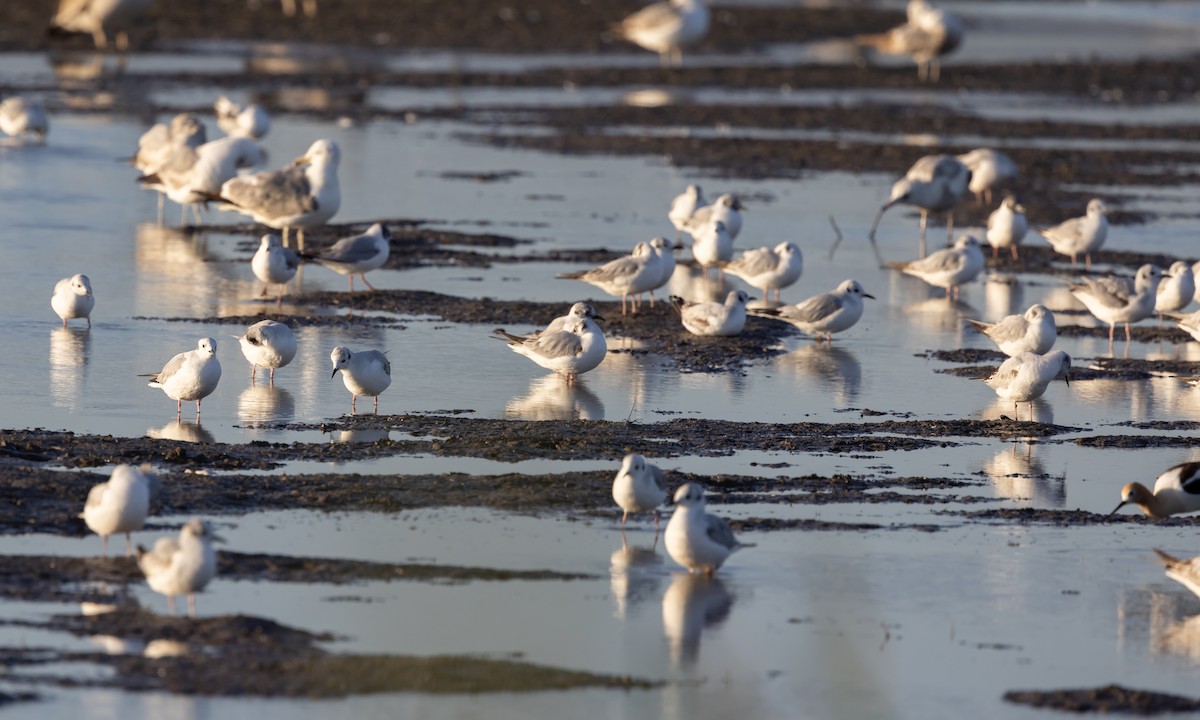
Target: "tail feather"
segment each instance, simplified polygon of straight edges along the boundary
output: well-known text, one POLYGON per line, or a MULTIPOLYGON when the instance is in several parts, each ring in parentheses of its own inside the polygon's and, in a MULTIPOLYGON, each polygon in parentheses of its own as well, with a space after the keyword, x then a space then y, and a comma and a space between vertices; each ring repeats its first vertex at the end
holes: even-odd
POLYGON ((587 271, 577 271, 579 272, 561 273, 556 274, 556 278, 565 279, 580 279, 587 271))
POLYGON ((520 344, 524 342, 526 338, 509 333, 502 328, 497 328, 493 330, 491 337, 515 344, 520 344))
POLYGON ((1163 565, 1169 569, 1183 562, 1182 559, 1165 552, 1157 548, 1152 548, 1155 553, 1157 554, 1160 561, 1163 565))
POLYGON ((673 308, 678 312, 682 313, 682 309, 689 304, 687 301, 680 297, 672 294, 669 299, 673 308))

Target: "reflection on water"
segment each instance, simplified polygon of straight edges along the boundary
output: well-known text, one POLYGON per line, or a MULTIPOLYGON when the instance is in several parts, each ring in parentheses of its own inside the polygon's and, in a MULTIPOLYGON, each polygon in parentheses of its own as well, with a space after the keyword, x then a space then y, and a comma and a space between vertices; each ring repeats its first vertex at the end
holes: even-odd
POLYGON ((992 320, 998 320, 1008 315, 1023 313, 1025 308, 1024 301, 1024 284, 1020 283, 1014 274, 1006 273, 994 273, 988 277, 984 284, 984 302, 986 318, 992 320))
POLYGON ((99 648, 102 652, 108 655, 141 655, 147 646, 139 639, 127 639, 109 635, 95 635, 89 637, 88 641, 99 648))
POLYGON ((776 360, 776 366, 790 371, 806 382, 814 381, 822 387, 832 390, 834 401, 841 404, 853 402, 857 397, 861 386, 862 370, 861 365, 852 351, 846 348, 828 343, 805 344, 776 360))
POLYGON ((552 374, 534 379, 530 384, 528 392, 523 396, 514 398, 507 403, 505 414, 507 418, 525 420, 604 420, 604 405, 594 393, 586 387, 582 378, 569 385, 562 376, 552 374))
POLYGON ((73 410, 78 410, 88 359, 88 351, 91 340, 90 331, 85 327, 59 327, 53 329, 50 334, 49 359, 49 389, 55 405, 73 410))
POLYGON ((1098 405, 1115 411, 1120 417, 1137 422, 1156 418, 1161 409, 1156 406, 1155 395, 1151 381, 1141 380, 1095 379, 1084 382, 1073 383, 1070 390, 1073 398, 1078 402, 1098 405))
POLYGON ((735 289, 725 277, 718 277, 714 272, 710 278, 701 267, 690 263, 677 262, 674 272, 667 285, 670 295, 675 295, 691 302, 724 301, 730 290, 735 289))
POLYGON ((267 384, 251 383, 238 397, 238 417, 244 423, 251 426, 275 422, 284 422, 292 420, 295 415, 295 402, 290 392, 280 387, 267 384))
POLYGON ((152 439, 162 439, 198 443, 214 443, 214 437, 209 431, 201 427, 200 422, 193 422, 178 420, 169 423, 159 428, 149 428, 145 434, 152 439))
POLYGON ((161 638, 150 641, 144 648, 143 655, 147 658, 153 659, 169 657, 177 657, 185 655, 189 652, 189 648, 187 644, 176 640, 161 638))
MULTIPOLYGON (((1031 403, 1023 401, 1016 403, 1009 399, 994 397, 994 401, 981 412, 981 419, 988 420, 998 420, 1006 418, 1023 421, 1033 421, 1050 424, 1054 423, 1054 415, 1053 406, 1043 398, 1036 399, 1031 403)), ((981 383, 979 384, 983 391, 995 393, 991 388, 981 383)))
POLYGON ((1165 654, 1183 657, 1193 661, 1200 661, 1200 615, 1196 614, 1200 609, 1196 597, 1182 587, 1168 591, 1162 591, 1144 588, 1122 590, 1118 603, 1118 639, 1122 652, 1128 646, 1146 646, 1152 654, 1160 655, 1165 654))
POLYGON ((700 574, 675 573, 663 598, 662 607, 664 632, 670 643, 671 661, 676 666, 691 665, 698 659, 701 635, 704 629, 720 625, 729 615, 734 599, 718 577, 700 574))
POLYGON ((371 443, 389 440, 391 435, 387 429, 375 428, 362 428, 362 429, 341 430, 334 441, 344 443, 371 443))
POLYGON ((942 342, 947 343, 944 347, 965 347, 964 329, 966 325, 964 318, 979 318, 979 313, 975 307, 961 300, 949 300, 944 297, 934 297, 906 305, 902 311, 906 322, 910 323, 929 333, 948 335, 942 342))
POLYGON ((661 583, 662 575, 659 569, 663 563, 663 559, 656 549, 660 533, 656 532, 652 547, 640 547, 627 544, 623 542, 621 547, 613 552, 610 559, 611 589, 616 606, 614 616, 619 619, 624 619, 631 607, 657 595, 658 587, 661 583))
POLYGON ((1015 442, 1003 448, 985 464, 984 471, 992 482, 996 496, 1016 501, 1020 504, 1042 508, 1060 508, 1066 504, 1066 476, 1052 477, 1047 475, 1042 465, 1034 455, 1034 444, 1029 442, 1015 442))

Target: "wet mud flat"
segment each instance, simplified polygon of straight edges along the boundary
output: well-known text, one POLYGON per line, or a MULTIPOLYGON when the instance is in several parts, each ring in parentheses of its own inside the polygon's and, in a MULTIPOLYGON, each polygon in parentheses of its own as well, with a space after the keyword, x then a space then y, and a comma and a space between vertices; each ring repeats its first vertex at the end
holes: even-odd
POLYGON ((1010 691, 1004 694, 1004 700, 1011 703, 1080 714, 1114 714, 1143 716, 1200 711, 1200 699, 1150 691, 1127 688, 1117 685, 1109 685, 1104 687, 1041 691, 1030 690, 1020 691, 1010 691))

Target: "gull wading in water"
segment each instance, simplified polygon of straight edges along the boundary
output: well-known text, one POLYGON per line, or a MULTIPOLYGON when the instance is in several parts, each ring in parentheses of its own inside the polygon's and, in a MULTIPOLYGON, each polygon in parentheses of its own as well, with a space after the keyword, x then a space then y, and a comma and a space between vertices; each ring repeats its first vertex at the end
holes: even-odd
POLYGON ((258 367, 269 368, 269 380, 272 385, 275 370, 285 366, 293 360, 297 351, 297 343, 294 333, 288 325, 270 320, 264 320, 250 326, 244 335, 235 337, 239 342, 243 355, 252 365, 252 384, 258 367))
POLYGON ((661 64, 665 67, 672 65, 677 67, 682 65, 682 49, 700 41, 708 32, 710 20, 709 11, 703 0, 670 0, 650 5, 632 14, 612 28, 613 32, 620 37, 660 55, 661 64))
POLYGON ((607 345, 602 330, 588 317, 580 317, 567 320, 561 330, 546 330, 531 336, 520 336, 508 333, 502 329, 496 329, 492 336, 505 341, 511 350, 530 359, 541 367, 564 376, 568 383, 573 383, 578 375, 588 372, 601 364, 607 352, 607 345))
POLYGON ((910 0, 907 7, 907 22, 884 33, 872 35, 859 35, 854 39, 858 44, 871 47, 886 54, 899 55, 909 55, 917 65, 919 80, 937 81, 940 77, 940 58, 958 48, 962 41, 964 33, 963 23, 956 15, 934 7, 925 0, 910 0))
POLYGON ((993 191, 1012 187, 1019 179, 1019 170, 1015 162, 1005 153, 989 148, 979 148, 956 157, 972 172, 968 188, 980 204, 992 202, 993 191))
POLYGON ((286 283, 295 277, 300 264, 300 255, 291 249, 283 247, 278 236, 271 234, 262 235, 259 248, 251 260, 251 269, 255 276, 265 284, 261 296, 267 296, 270 284, 280 285, 278 300, 281 304, 284 295, 286 283))
POLYGON ((1117 323, 1124 323, 1127 342, 1131 339, 1130 324, 1153 316, 1157 290, 1162 271, 1156 266, 1146 263, 1138 269, 1131 292, 1126 283, 1116 278, 1085 278, 1078 282, 1065 282, 1070 291, 1097 319, 1110 325, 1109 342, 1111 347, 1117 323))
MULTIPOLYGON (((114 468, 108 481, 96 484, 90 489, 83 512, 79 516, 91 530, 102 537, 102 556, 107 556, 108 536, 124 532, 126 539, 126 556, 133 554, 130 533, 142 529, 149 511, 152 481, 149 475, 127 464, 121 464, 114 468)), ((149 473, 149 465, 142 467, 149 473)))
POLYGON ((715 220, 703 226, 693 234, 692 254, 695 260, 707 274, 709 269, 714 267, 718 269, 719 275, 723 275, 723 265, 733 257, 733 238, 723 220, 715 220))
POLYGON ((763 302, 769 302, 769 291, 774 290, 776 302, 779 302, 781 289, 794 283, 801 277, 803 270, 803 256, 799 248, 792 242, 783 242, 773 248, 763 247, 747 251, 723 267, 723 271, 740 278, 751 286, 763 290, 763 302))
POLYGON ((691 333, 700 336, 735 336, 741 333, 745 325, 747 313, 745 305, 750 296, 743 291, 731 291, 724 302, 689 302, 677 296, 671 296, 672 305, 679 312, 683 326, 691 333))
POLYGON ((87 328, 91 328, 90 314, 94 308, 95 300, 89 278, 82 274, 77 274, 71 277, 59 280, 56 284, 49 304, 62 321, 63 327, 67 327, 67 320, 74 318, 83 318, 87 320, 87 328))
POLYGON ((684 192, 673 199, 668 215, 668 218, 677 231, 676 242, 680 240, 681 233, 687 230, 688 223, 698 209, 708 204, 704 198, 701 187, 696 184, 689 184, 684 192))
POLYGON ((1057 338, 1057 329, 1053 313, 1042 305, 1034 304, 1021 315, 1010 315, 997 322, 988 322, 967 319, 969 323, 994 342, 1002 352, 1011 357, 1028 352, 1040 355, 1044 354, 1052 348, 1057 338))
POLYGON ((330 269, 349 278, 349 292, 354 293, 353 278, 357 274, 371 291, 376 289, 366 280, 365 273, 383 266, 389 257, 391 236, 386 227, 379 223, 375 223, 366 231, 358 235, 338 240, 334 245, 316 255, 302 254, 303 258, 313 260, 330 269))
POLYGON ((1028 231, 1028 222, 1024 214, 1024 207, 1017 203, 1013 197, 1009 196, 1004 199, 999 207, 988 216, 985 239, 993 249, 993 258, 997 257, 1001 249, 1008 248, 1014 261, 1019 259, 1018 254, 1018 248, 1028 231))
POLYGON ((1200 509, 1200 462, 1188 462, 1171 467, 1156 478, 1153 491, 1139 482, 1132 482, 1125 485, 1121 493, 1121 501, 1109 516, 1114 514, 1127 504, 1137 505, 1145 515, 1155 518, 1164 518, 1173 515, 1194 512, 1200 509))
POLYGON ((894 183, 888 201, 882 205, 867 236, 874 245, 877 226, 886 210, 898 204, 910 205, 919 208, 921 215, 919 241, 919 256, 924 257, 926 253, 925 232, 929 213, 947 213, 947 238, 953 235, 953 220, 952 211, 967 193, 972 172, 957 158, 950 155, 930 155, 919 158, 901 179, 894 183))
POLYGON ((817 336, 818 342, 822 335, 827 342, 831 342, 833 333, 843 331, 855 325, 862 316, 864 298, 875 299, 873 295, 868 294, 856 280, 846 279, 834 291, 814 296, 794 305, 786 305, 779 308, 754 308, 751 314, 780 319, 790 323, 802 331, 817 336))
POLYGON ((949 248, 945 248, 920 259, 902 263, 894 263, 889 266, 920 279, 931 286, 945 288, 947 299, 958 299, 960 286, 974 280, 986 267, 986 261, 978 241, 973 236, 963 235, 949 248))
POLYGON ((706 513, 703 488, 698 484, 689 482, 679 487, 673 496, 676 508, 665 530, 665 547, 673 560, 693 573, 713 574, 734 551, 755 545, 739 543, 724 519, 706 513))
POLYGON ((138 545, 137 562, 151 589, 167 596, 169 613, 173 615, 175 595, 188 595, 189 616, 194 618, 196 609, 195 594, 203 590, 216 573, 216 556, 211 542, 224 540, 215 534, 207 522, 194 518, 183 526, 178 538, 164 537, 158 539, 150 551, 138 545))
POLYGON ((658 508, 667 498, 665 476, 661 469, 650 463, 640 454, 628 454, 624 458, 620 469, 613 481, 612 492, 613 498, 623 511, 621 526, 623 533, 629 513, 654 511, 656 529, 660 525, 658 508))
POLYGON ((1042 396, 1055 378, 1062 378, 1069 385, 1070 356, 1062 351, 1057 351, 1044 355, 1038 355, 1027 352, 1006 359, 993 375, 983 381, 996 392, 1001 399, 1011 400, 1014 404, 1014 415, 1017 411, 1018 403, 1027 401, 1030 405, 1030 420, 1033 421, 1032 401, 1042 396))
POLYGON ((326 223, 339 210, 341 197, 337 174, 341 151, 333 140, 321 139, 314 142, 305 154, 283 169, 235 177, 222 184, 218 199, 226 203, 229 209, 242 213, 269 227, 282 230, 284 246, 288 246, 288 232, 290 228, 297 228, 299 249, 303 249, 303 230, 307 227, 317 227, 326 223))
POLYGON ((44 144, 49 128, 47 116, 42 103, 22 97, 16 96, 4 99, 0 104, 0 131, 14 138, 18 143, 44 144))
POLYGON ((391 365, 384 353, 377 350, 353 351, 339 345, 332 350, 331 357, 333 368, 331 379, 341 370, 344 385, 352 394, 352 415, 356 410, 356 400, 359 395, 374 397, 374 413, 378 414, 378 400, 381 393, 388 388, 391 382, 391 365))
POLYGON ((197 344, 197 349, 175 355, 158 373, 139 375, 151 378, 148 386, 162 389, 169 398, 177 400, 177 419, 181 414, 182 402, 195 400, 196 404, 196 415, 200 415, 202 399, 214 391, 221 377, 221 367, 216 356, 216 341, 212 338, 201 338, 197 344))

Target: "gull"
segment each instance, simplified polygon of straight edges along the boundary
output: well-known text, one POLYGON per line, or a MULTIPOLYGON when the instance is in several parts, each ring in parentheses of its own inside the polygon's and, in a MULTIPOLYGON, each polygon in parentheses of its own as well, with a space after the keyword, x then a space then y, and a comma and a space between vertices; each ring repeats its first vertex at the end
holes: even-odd
POLYGON ((177 400, 177 419, 181 414, 182 402, 195 400, 196 404, 196 413, 199 417, 201 410, 201 400, 215 390, 221 376, 221 367, 216 356, 216 339, 206 337, 198 340, 197 349, 177 354, 158 373, 142 375, 139 377, 150 377, 149 386, 162 389, 169 398, 177 400))
POLYGON ((733 238, 724 221, 720 220, 714 220, 694 232, 692 251, 694 259, 704 269, 705 273, 712 267, 717 267, 719 272, 723 274, 722 266, 733 258, 733 238))
POLYGON ((1042 396, 1054 379, 1061 377, 1069 385, 1070 356, 1065 351, 1056 351, 1045 356, 1027 352, 1007 358, 992 376, 983 380, 1000 398, 1013 401, 1016 415, 1018 403, 1027 401, 1030 405, 1030 419, 1033 420, 1033 412, 1032 401, 1042 396))
POLYGON ((331 379, 341 370, 344 385, 352 394, 352 415, 356 410, 356 398, 360 395, 374 397, 374 412, 378 415, 378 396, 391 385, 391 366, 384 353, 377 350, 353 351, 346 347, 338 346, 331 351, 331 359, 333 366, 331 379))
POLYGON ((211 543, 224 541, 221 537, 214 534, 209 524, 197 518, 193 518, 182 527, 178 539, 167 537, 158 538, 150 551, 139 545, 137 562, 151 589, 167 596, 169 613, 173 615, 175 595, 188 595, 189 616, 195 618, 195 593, 202 591, 217 572, 216 555, 211 543))
POLYGON ((711 205, 707 205, 697 208, 685 225, 685 230, 694 236, 716 221, 724 222, 732 241, 736 239, 742 229, 743 221, 740 211, 744 210, 745 206, 732 194, 722 194, 711 205))
POLYGON ((989 215, 987 222, 986 240, 993 249, 993 258, 997 257, 1000 249, 1009 248, 1013 259, 1018 260, 1018 247, 1027 233, 1029 225, 1024 213, 1025 209, 1010 196, 1004 199, 999 207, 989 215))
POLYGON ((252 384, 258 367, 269 368, 269 383, 273 384, 274 371, 289 364, 297 353, 297 343, 294 333, 288 325, 270 320, 263 320, 250 326, 243 336, 234 336, 239 342, 243 355, 252 365, 252 384))
POLYGON ((674 273, 676 263, 674 248, 669 241, 662 237, 654 237, 649 243, 651 250, 657 255, 659 262, 659 277, 656 285, 650 289, 650 296, 653 307, 653 291, 667 285, 674 273))
POLYGON ((1171 467, 1156 478, 1153 493, 1144 485, 1138 482, 1132 482, 1125 485, 1121 493, 1121 503, 1108 515, 1112 515, 1128 504, 1134 504, 1140 507, 1144 514, 1154 518, 1164 518, 1173 515, 1194 512, 1200 509, 1200 462, 1188 462, 1171 467))
POLYGON ((690 482, 678 487, 674 496, 676 508, 665 530, 665 546, 672 559, 692 573, 702 572, 707 575, 713 574, 734 551, 754 545, 737 542, 727 522, 705 512, 704 491, 699 484, 690 482))
MULTIPOLYGON (((79 514, 89 529, 102 537, 102 556, 107 556, 108 536, 124 532, 126 539, 126 556, 132 555, 130 532, 141 530, 149 511, 152 483, 151 476, 127 464, 120 464, 114 468, 108 481, 96 484, 90 489, 83 512, 79 514)), ((142 467, 149 474, 149 464, 142 467)))
POLYGON ((1055 251, 1061 254, 1071 256, 1073 266, 1077 263, 1077 255, 1085 255, 1085 266, 1090 270, 1091 254, 1097 251, 1105 241, 1108 229, 1108 222, 1106 216, 1108 209, 1102 200, 1095 198, 1089 201, 1085 216, 1072 218, 1052 227, 1034 227, 1035 231, 1042 235, 1052 246, 1055 251))
POLYGON ((1157 548, 1152 548, 1166 568, 1165 575, 1181 584, 1198 596, 1200 596, 1200 557, 1192 558, 1187 560, 1173 556, 1157 548))
POLYGON ((985 269, 986 261, 978 241, 973 236, 964 235, 959 237, 952 247, 942 249, 920 259, 890 265, 904 273, 918 278, 930 285, 946 289, 947 299, 958 299, 960 286, 973 280, 985 269))
POLYGON ((747 312, 745 304, 750 296, 743 291, 730 291, 724 303, 714 302, 689 302, 677 296, 671 296, 672 305, 679 312, 683 326, 693 334, 701 336, 734 336, 741 333, 745 325, 747 312))
POLYGON ((22 142, 38 144, 44 143, 48 130, 48 120, 42 103, 18 96, 5 99, 0 103, 0 131, 22 142))
POLYGON ((776 302, 779 302, 781 289, 794 283, 801 277, 803 270, 803 256, 799 248, 792 242, 782 242, 773 248, 762 247, 747 251, 724 267, 724 271, 742 279, 751 286, 762 290, 764 303, 769 301, 768 292, 774 289, 776 302))
POLYGON ((888 201, 882 205, 872 225, 868 237, 874 244, 876 230, 885 211, 894 205, 901 204, 911 205, 919 208, 921 213, 919 244, 919 253, 923 258, 925 254, 925 231, 929 213, 946 213, 948 237, 952 235, 953 219, 951 211, 957 206, 967 192, 971 174, 970 170, 956 157, 949 155, 930 155, 919 158, 901 179, 894 183, 888 201))
POLYGON ((1200 341, 1200 311, 1186 314, 1174 312, 1165 312, 1162 314, 1176 321, 1178 327, 1192 336, 1193 339, 1200 341))
POLYGON ((312 144, 304 155, 285 168, 236 177, 224 183, 220 191, 220 198, 238 212, 248 215, 258 222, 273 228, 283 230, 283 242, 287 247, 289 228, 297 228, 299 249, 303 249, 303 228, 323 225, 339 210, 341 197, 337 174, 341 154, 336 143, 328 139, 319 139, 312 144))
POLYGON ((260 163, 262 159, 262 151, 256 142, 251 138, 233 136, 211 141, 194 148, 182 144, 157 171, 138 178, 138 183, 161 189, 173 201, 185 207, 191 206, 196 220, 200 221, 198 205, 219 196, 223 184, 237 175, 239 169, 251 167, 260 163))
POLYGON ((846 279, 832 292, 816 295, 794 305, 788 305, 778 308, 757 308, 751 311, 753 314, 777 318, 790 323, 804 332, 816 335, 819 342, 823 333, 826 341, 831 342, 833 333, 848 329, 858 322, 863 312, 863 298, 875 299, 873 295, 867 294, 857 280, 846 279))
POLYGON ((622 38, 660 55, 660 61, 663 66, 682 66, 682 48, 695 44, 707 34, 710 21, 709 11, 703 0, 670 0, 650 5, 630 15, 612 28, 613 32, 622 38))
POLYGON ((561 273, 555 276, 564 279, 577 279, 597 287, 611 295, 621 297, 622 315, 626 315, 626 298, 631 297, 630 306, 637 312, 631 298, 657 286, 661 265, 657 263, 655 254, 648 243, 638 242, 631 255, 621 257, 589 270, 570 273, 561 273))
POLYGON ((674 198, 668 213, 668 218, 677 231, 676 240, 680 240, 680 234, 686 230, 688 223, 695 212, 709 203, 704 198, 700 186, 696 184, 689 184, 683 193, 674 198))
POLYGON ((886 54, 909 55, 917 65, 919 80, 937 81, 940 76, 940 57, 953 51, 961 44, 964 33, 963 23, 956 15, 934 7, 924 0, 910 0, 907 7, 907 22, 881 34, 855 36, 855 41, 861 45, 866 45, 886 54))
POLYGON ((1019 170, 1015 162, 1006 154, 1000 151, 988 148, 979 148, 956 157, 972 172, 968 188, 980 204, 992 202, 992 194, 994 190, 1011 187, 1019 179, 1019 170))
POLYGON ((117 50, 125 51, 129 45, 127 32, 149 8, 153 4, 153 0, 59 0, 57 11, 51 22, 51 30, 92 34, 96 49, 107 49, 110 36, 115 36, 117 50))
POLYGON ((1010 315, 997 322, 987 322, 968 319, 968 322, 994 342, 1003 353, 1011 357, 1027 352, 1042 355, 1052 349, 1057 337, 1056 321, 1053 313, 1041 304, 1033 304, 1021 315, 1010 315))
POLYGON ((562 329, 553 331, 547 330, 532 336, 521 336, 510 334, 501 329, 494 331, 493 336, 506 342, 511 350, 528 358, 543 368, 565 376, 568 383, 573 383, 579 375, 594 369, 602 362, 607 352, 607 344, 601 329, 589 317, 577 317, 566 322, 562 329))
POLYGON ((1155 311, 1159 313, 1160 319, 1168 312, 1178 312, 1190 304, 1196 291, 1195 281, 1189 263, 1182 261, 1176 261, 1170 267, 1158 287, 1156 292, 1155 311))
POLYGON ((249 104, 243 107, 224 96, 219 96, 215 103, 214 108, 217 119, 218 127, 229 136, 235 136, 246 137, 258 140, 266 135, 270 127, 270 117, 264 108, 256 104, 249 104))
POLYGON ((266 234, 261 237, 259 248, 251 260, 251 268, 255 276, 264 283, 262 296, 267 296, 269 284, 280 284, 279 302, 282 302, 286 283, 296 275, 300 262, 300 256, 293 249, 282 247, 278 235, 266 234))
MULTIPOLYGON (((160 123, 153 126, 139 138, 139 147, 131 162, 145 176, 153 175, 163 169, 193 164, 195 149, 207 141, 206 129, 198 117, 191 113, 182 113, 173 117, 169 124, 160 123)), ((162 224, 164 187, 160 184, 152 185, 142 182, 145 186, 158 191, 158 221, 162 224)))
POLYGON ((629 513, 654 511, 656 529, 659 525, 659 513, 657 508, 667 499, 665 476, 661 469, 650 463, 640 454, 632 453, 625 456, 620 469, 613 481, 612 492, 613 498, 623 511, 621 527, 623 533, 629 513))
POLYGON ((95 301, 89 278, 82 274, 77 274, 71 277, 59 280, 56 284, 50 302, 51 307, 61 319, 65 328, 69 318, 86 318, 89 330, 91 326, 90 314, 94 307, 95 301))
POLYGON ((391 235, 385 226, 376 222, 364 232, 354 236, 340 239, 335 244, 316 255, 300 254, 303 258, 313 260, 330 269, 349 278, 349 292, 354 293, 353 278, 356 273, 370 290, 376 290, 366 279, 365 273, 383 266, 389 257, 391 235))
POLYGON ((1128 342, 1131 338, 1130 325, 1153 315, 1157 289, 1161 276, 1161 271, 1155 265, 1147 264, 1139 268, 1135 277, 1133 292, 1115 278, 1094 279, 1086 278, 1079 282, 1065 282, 1070 291, 1097 319, 1110 325, 1110 347, 1112 342, 1116 323, 1124 323, 1128 342))
POLYGON ((1197 302, 1200 302, 1200 261, 1198 261, 1192 265, 1192 270, 1193 276, 1197 289, 1194 298, 1197 302))

